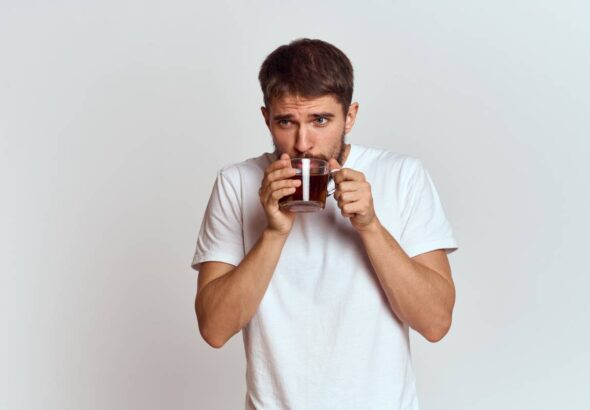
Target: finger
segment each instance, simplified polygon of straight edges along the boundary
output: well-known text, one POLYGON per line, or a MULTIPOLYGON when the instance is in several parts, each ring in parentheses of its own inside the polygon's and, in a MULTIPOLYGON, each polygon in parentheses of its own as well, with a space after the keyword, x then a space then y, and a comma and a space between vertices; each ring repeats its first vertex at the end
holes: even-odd
POLYGON ((358 181, 360 182, 365 181, 365 177, 363 173, 349 168, 344 168, 339 171, 333 174, 334 181, 338 184, 344 181, 358 181))
POLYGON ((290 160, 285 159, 281 159, 274 162, 269 165, 265 170, 265 176, 266 176, 270 174, 276 170, 290 167, 290 160))
POLYGON ((268 166, 265 170, 265 175, 267 175, 271 173, 277 169, 281 169, 283 168, 290 167, 291 164, 290 161, 288 154, 283 154, 279 160, 275 161, 268 166))
POLYGON ((332 158, 328 161, 328 163, 330 171, 330 176, 333 180, 335 176, 341 169, 341 166, 336 159, 332 158))
POLYGON ((272 182, 269 186, 269 189, 271 193, 275 191, 280 189, 285 188, 297 187, 301 185, 301 180, 299 179, 291 180, 293 179, 285 179, 281 180, 272 182))
POLYGON ((296 187, 284 187, 274 191, 271 190, 269 185, 262 193, 260 197, 262 205, 266 208, 270 206, 278 206, 278 199, 279 199, 286 195, 289 195, 295 192, 296 187), (274 196, 276 191, 278 197, 273 199, 273 194, 274 196))
POLYGON ((328 162, 329 167, 331 172, 339 171, 342 167, 335 158, 331 158, 328 162))
MULTIPOLYGON (((285 192, 284 189, 293 189, 287 194, 291 194, 295 192, 295 188, 301 185, 301 180, 297 179, 283 179, 271 183, 267 183, 265 187, 261 188, 262 192, 263 201, 266 203, 271 199, 276 191, 280 191, 285 192)), ((279 198, 283 196, 282 194, 279 198)))
POLYGON ((272 177, 270 181, 275 180, 282 178, 288 178, 294 175, 294 171, 291 167, 291 163, 288 154, 282 154, 280 159, 274 162, 268 166, 265 170, 263 179, 258 194, 262 196, 268 187, 269 183, 269 176, 278 171, 283 170, 283 174, 277 174, 272 177))
POLYGON ((296 189, 293 187, 288 187, 277 190, 272 191, 267 200, 268 205, 277 205, 279 200, 284 197, 290 195, 294 193, 296 189))
POLYGON ((348 181, 344 181, 337 185, 334 194, 334 199, 340 199, 343 193, 348 192, 358 192, 362 194, 370 193, 370 187, 367 182, 348 181))
POLYGON ((296 168, 287 167, 275 170, 270 173, 266 176, 266 181, 270 183, 279 180, 290 178, 296 175, 296 168))
POLYGON ((267 182, 260 189, 260 195, 263 202, 266 203, 273 192, 279 189, 295 187, 291 185, 286 182, 291 180, 284 180, 282 181, 278 181, 279 183, 278 185, 272 186, 272 184, 267 182))
POLYGON ((345 217, 349 218, 354 216, 355 214, 344 210, 345 205, 339 204, 339 208, 343 217, 345 217))
POLYGON ((358 191, 351 191, 347 192, 339 192, 339 194, 337 200, 340 204, 345 204, 358 201, 362 198, 362 193, 358 191))
POLYGON ((341 193, 346 192, 358 191, 362 192, 366 191, 366 188, 363 183, 356 181, 345 181, 338 184, 336 190, 341 193))
POLYGON ((342 215, 348 217, 354 216, 358 214, 361 214, 365 212, 365 206, 363 202, 361 201, 355 201, 357 202, 347 203, 345 204, 340 207, 342 215))

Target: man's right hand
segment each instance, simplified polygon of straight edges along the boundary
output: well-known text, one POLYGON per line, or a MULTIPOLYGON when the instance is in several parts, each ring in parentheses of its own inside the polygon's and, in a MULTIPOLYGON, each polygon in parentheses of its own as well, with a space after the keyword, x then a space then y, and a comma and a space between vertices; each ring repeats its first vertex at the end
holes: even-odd
POLYGON ((296 215, 288 211, 281 211, 278 204, 279 199, 294 192, 300 181, 288 179, 295 174, 287 154, 283 154, 280 159, 274 162, 266 169, 259 193, 260 199, 267 217, 268 225, 256 243, 237 266, 214 261, 202 262, 200 269, 197 294, 195 301, 195 309, 202 338, 213 347, 219 348, 248 324, 257 311, 271 280, 281 255, 282 250, 293 225, 296 215))
POLYGON ((301 184, 301 180, 291 180, 289 178, 295 175, 295 169, 291 167, 290 159, 288 154, 282 154, 280 159, 274 162, 265 170, 265 174, 259 192, 260 200, 266 214, 268 223, 268 229, 276 233, 283 235, 288 235, 293 225, 296 214, 288 211, 282 211, 279 207, 278 200, 295 192, 295 188, 301 184))

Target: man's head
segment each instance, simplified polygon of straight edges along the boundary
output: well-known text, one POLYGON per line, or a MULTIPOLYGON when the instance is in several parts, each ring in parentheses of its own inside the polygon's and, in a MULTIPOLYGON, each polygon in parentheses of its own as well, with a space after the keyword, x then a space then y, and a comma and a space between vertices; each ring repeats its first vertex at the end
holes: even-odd
POLYGON ((352 129, 358 108, 358 104, 351 104, 353 89, 353 71, 351 63, 345 54, 331 44, 319 40, 301 39, 280 47, 271 53, 262 64, 259 75, 265 105, 262 110, 266 122, 272 135, 276 154, 286 153, 293 157, 311 156, 328 159, 334 157, 341 163, 344 148, 344 136, 352 129))

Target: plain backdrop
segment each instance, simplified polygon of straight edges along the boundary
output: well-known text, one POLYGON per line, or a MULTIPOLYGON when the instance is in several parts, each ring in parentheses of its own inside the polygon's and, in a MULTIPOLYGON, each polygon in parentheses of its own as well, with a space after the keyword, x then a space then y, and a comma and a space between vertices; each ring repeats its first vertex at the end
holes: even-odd
POLYGON ((458 293, 452 330, 442 341, 433 345, 412 331, 413 358, 422 410, 573 409, 590 408, 587 392, 590 362, 588 238, 590 105, 590 6, 584 1, 330 1, 94 1, 0 1, 0 397, 0 409, 243 409, 245 389, 245 364, 241 333, 217 351, 200 338, 193 307, 197 275, 189 267, 203 214, 218 168, 273 149, 259 109, 263 99, 256 78, 261 61, 276 47, 299 37, 321 38, 341 48, 353 62, 356 78, 354 100, 360 103, 359 117, 348 141, 420 157, 432 175, 461 248, 450 257, 458 293))

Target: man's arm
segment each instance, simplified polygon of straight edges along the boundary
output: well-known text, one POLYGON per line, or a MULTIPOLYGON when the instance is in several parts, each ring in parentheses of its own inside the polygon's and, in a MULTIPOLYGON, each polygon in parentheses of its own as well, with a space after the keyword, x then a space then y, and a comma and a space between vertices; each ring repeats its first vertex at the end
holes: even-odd
MULTIPOLYGON (((374 270, 385 293, 392 310, 402 322, 407 324, 420 333, 429 341, 434 342, 443 338, 450 328, 455 297, 455 290, 451 275, 451 271, 445 251, 441 249, 410 258, 393 237, 381 224, 375 212, 370 185, 362 173, 351 169, 342 169, 333 176, 337 187, 334 195, 343 216, 348 217, 361 238, 374 270)), ((336 160, 330 159, 330 169, 341 169, 336 160)))
POLYGON ((266 229, 256 244, 237 267, 219 262, 205 262, 201 264, 195 306, 200 332, 205 341, 213 347, 218 348, 222 347, 233 335, 237 333, 249 322, 256 312, 269 284, 278 261, 287 236, 273 233, 273 231, 266 229))
POLYGON ((370 229, 366 228, 358 231, 375 272, 385 293, 391 308, 400 320, 407 324, 424 336, 428 341, 435 342, 443 338, 450 328, 455 297, 455 289, 451 275, 451 271, 445 250, 440 249, 410 258, 403 250, 399 244, 387 230, 375 218, 375 224, 370 229))
POLYGON ((197 293, 195 300, 195 309, 201 335, 210 345, 217 348, 221 347, 247 324, 255 314, 276 268, 283 247, 292 228, 296 214, 280 210, 278 202, 280 198, 293 193, 302 181, 289 179, 297 172, 291 167, 289 156, 283 153, 281 157, 266 168, 259 192, 260 201, 265 212, 268 224, 261 236, 237 267, 219 262, 202 262, 200 269, 197 293))

